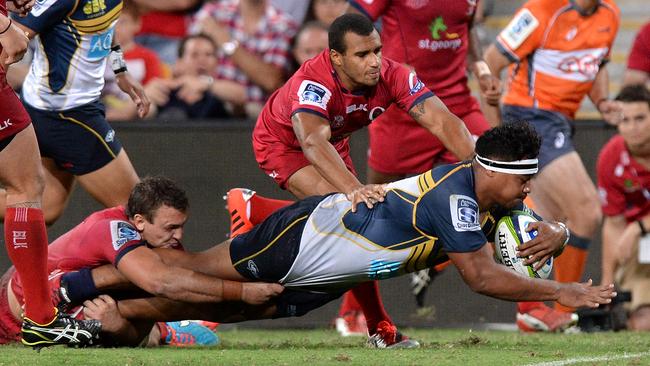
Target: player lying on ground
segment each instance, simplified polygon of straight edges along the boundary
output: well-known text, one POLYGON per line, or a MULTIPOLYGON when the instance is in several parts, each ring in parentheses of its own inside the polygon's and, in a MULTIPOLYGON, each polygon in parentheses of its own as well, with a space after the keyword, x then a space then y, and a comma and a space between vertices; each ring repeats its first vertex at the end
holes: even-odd
MULTIPOLYGON (((63 293, 64 298, 75 300, 75 294, 94 297, 100 294, 91 287, 74 285, 85 282, 74 278, 90 278, 90 268, 108 264, 128 281, 150 294, 177 300, 212 303, 227 300, 238 300, 251 304, 262 304, 281 291, 282 287, 276 284, 260 283, 246 283, 221 280, 163 262, 151 248, 169 248, 174 251, 182 251, 183 228, 188 216, 189 205, 185 192, 169 179, 158 177, 150 177, 144 179, 133 188, 126 207, 115 207, 99 211, 91 215, 80 224, 57 239, 49 246, 48 269, 52 288, 58 288, 61 282, 71 291, 63 293), (78 271, 71 273, 62 280, 63 272, 78 271), (70 285, 65 285, 66 281, 71 281, 70 285)), ((19 339, 20 319, 23 303, 23 283, 12 267, 0 280, 0 344, 19 339)), ((104 339, 105 343, 135 345, 152 329, 153 322, 145 322, 134 328, 134 332, 111 340, 104 339)), ((89 311, 96 309, 89 305, 89 311)))
MULTIPOLYGON (((190 253, 164 249, 157 251, 163 261, 227 280, 282 283, 286 288, 278 297, 264 305, 248 305, 237 302, 192 304, 160 298, 147 298, 119 301, 119 315, 127 319, 170 320, 192 318, 228 322, 302 315, 339 297, 343 292, 365 281, 394 277, 435 265, 448 259, 453 262, 466 283, 476 292, 501 299, 515 301, 556 301, 572 307, 593 307, 610 302, 615 293, 612 285, 592 286, 591 281, 584 283, 563 283, 524 277, 495 262, 489 238, 497 219, 510 209, 523 206, 522 201, 530 191, 530 180, 537 170, 537 157, 540 141, 533 129, 525 123, 492 128, 477 140, 475 160, 441 166, 424 174, 386 185, 386 197, 371 210, 360 204, 355 212, 351 211, 351 203, 343 193, 310 197, 278 211, 252 230, 200 253, 190 253)), ((540 233, 519 254, 528 258, 527 263, 543 263, 559 250, 566 239, 565 230, 557 223, 540 222, 530 225, 540 233)), ((118 317, 114 308, 110 317, 98 314, 104 324, 111 324, 118 317)), ((380 332, 394 332, 394 327, 380 327, 380 332)), ((103 281, 98 274, 96 281, 103 281)))

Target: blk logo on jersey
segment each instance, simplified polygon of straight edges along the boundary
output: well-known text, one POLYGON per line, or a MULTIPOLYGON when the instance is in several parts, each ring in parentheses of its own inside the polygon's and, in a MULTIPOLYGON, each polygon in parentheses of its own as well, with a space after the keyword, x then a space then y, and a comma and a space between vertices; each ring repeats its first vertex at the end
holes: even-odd
POLYGON ((329 99, 331 96, 331 92, 323 85, 319 83, 313 81, 307 80, 303 80, 298 90, 297 95, 299 99, 299 104, 316 106, 326 110, 329 99))
POLYGON ((480 230, 478 205, 474 199, 468 196, 462 195, 450 195, 450 211, 453 225, 455 230, 459 232, 468 231, 475 231, 480 230))
POLYGON ((111 240, 113 245, 113 247, 116 251, 120 249, 123 245, 130 241, 138 240, 142 239, 139 233, 130 223, 123 221, 112 220, 110 223, 111 240))
POLYGON ((0 123, 0 131, 5 129, 8 128, 13 125, 11 122, 10 118, 7 118, 7 119, 1 122, 0 123))

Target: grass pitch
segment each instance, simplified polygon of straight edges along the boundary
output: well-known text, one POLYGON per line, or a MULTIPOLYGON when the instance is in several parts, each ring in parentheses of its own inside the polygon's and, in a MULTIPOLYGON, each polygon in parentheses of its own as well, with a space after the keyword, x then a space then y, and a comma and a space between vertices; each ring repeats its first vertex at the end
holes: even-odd
POLYGON ((457 366, 480 365, 534 365, 543 366, 580 365, 650 365, 650 334, 622 332, 617 333, 567 334, 521 334, 513 332, 424 329, 407 329, 405 333, 421 342, 423 348, 412 350, 380 350, 365 348, 363 338, 341 338, 332 330, 233 330, 218 332, 222 342, 219 346, 208 348, 174 348, 164 347, 153 349, 69 349, 61 346, 44 349, 39 352, 18 345, 0 346, 0 365, 220 365, 378 365, 450 365, 457 366))

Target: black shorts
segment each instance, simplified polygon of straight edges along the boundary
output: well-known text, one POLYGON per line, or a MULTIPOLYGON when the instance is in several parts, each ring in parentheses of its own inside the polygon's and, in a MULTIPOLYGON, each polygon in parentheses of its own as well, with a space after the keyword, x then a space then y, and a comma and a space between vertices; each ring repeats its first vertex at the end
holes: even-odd
POLYGON ((253 281, 278 282, 285 277, 293 264, 300 248, 300 242, 303 229, 308 217, 325 196, 312 196, 276 211, 261 223, 248 232, 233 239, 230 245, 230 254, 233 265, 242 276, 253 281))
POLYGON ((120 143, 115 136, 115 132, 106 120, 104 107, 98 100, 82 106, 62 111, 47 111, 34 108, 27 104, 24 105, 33 122, 40 150, 41 156, 53 159, 58 167, 69 172, 74 175, 83 175, 100 169, 116 158, 122 147, 120 143))
POLYGON ((575 151, 572 139, 574 130, 572 122, 568 118, 562 114, 554 111, 507 105, 502 106, 502 118, 505 123, 515 123, 523 121, 529 122, 531 126, 535 129, 538 135, 542 138, 542 142, 538 158, 540 171, 546 166, 559 157, 569 153, 575 151))

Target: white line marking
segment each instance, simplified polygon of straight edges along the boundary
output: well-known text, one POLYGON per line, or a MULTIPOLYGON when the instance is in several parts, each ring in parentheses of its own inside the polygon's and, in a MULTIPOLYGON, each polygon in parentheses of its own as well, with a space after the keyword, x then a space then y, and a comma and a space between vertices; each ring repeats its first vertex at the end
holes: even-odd
POLYGON ((609 361, 625 359, 646 356, 650 355, 650 352, 644 352, 631 354, 626 353, 617 355, 613 355, 593 357, 586 357, 572 358, 563 360, 546 362, 532 364, 528 364, 528 366, 561 366, 589 362, 609 361))

